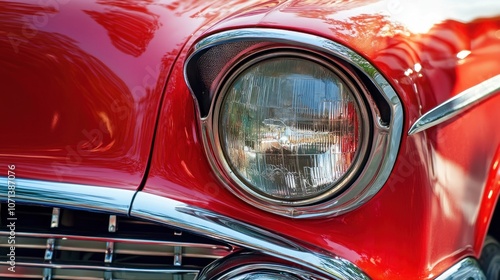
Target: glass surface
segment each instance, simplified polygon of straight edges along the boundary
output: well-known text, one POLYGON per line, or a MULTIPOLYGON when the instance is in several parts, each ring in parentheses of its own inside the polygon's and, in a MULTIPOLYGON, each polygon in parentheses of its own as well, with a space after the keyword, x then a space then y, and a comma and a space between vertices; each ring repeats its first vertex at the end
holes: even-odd
POLYGON ((220 113, 220 140, 226 159, 234 173, 256 191, 269 197, 281 200, 301 200, 316 196, 329 190, 347 173, 356 156, 356 152, 360 145, 359 137, 360 129, 358 106, 350 89, 335 73, 325 66, 303 58, 282 57, 265 60, 251 66, 236 77, 225 96, 220 113))

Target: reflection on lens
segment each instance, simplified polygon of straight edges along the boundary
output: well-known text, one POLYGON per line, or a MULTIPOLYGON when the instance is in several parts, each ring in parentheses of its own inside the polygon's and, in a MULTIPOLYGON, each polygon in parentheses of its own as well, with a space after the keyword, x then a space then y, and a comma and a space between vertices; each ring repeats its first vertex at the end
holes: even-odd
POLYGON ((330 69, 320 64, 303 58, 293 57, 281 57, 268 59, 255 64, 239 74, 228 88, 220 110, 219 126, 221 145, 228 163, 233 172, 253 190, 268 197, 288 201, 297 201, 317 196, 333 188, 338 181, 348 172, 353 163, 360 145, 360 135, 359 108, 351 89, 330 69))

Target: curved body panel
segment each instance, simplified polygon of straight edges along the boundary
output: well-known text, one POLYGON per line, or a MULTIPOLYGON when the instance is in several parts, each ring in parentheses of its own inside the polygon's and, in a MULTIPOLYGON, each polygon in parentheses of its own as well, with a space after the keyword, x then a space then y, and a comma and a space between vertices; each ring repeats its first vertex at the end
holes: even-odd
MULTIPOLYGON (((469 257, 478 258, 498 196, 500 131, 497 122, 500 118, 500 94, 494 90, 483 100, 447 120, 414 134, 406 134, 421 116, 458 95, 500 74, 500 20, 500 8, 495 1, 464 7, 444 1, 434 1, 432 11, 409 1, 224 1, 220 0, 202 1, 103 1, 55 1, 45 5, 8 1, 0 1, 0 127, 4 133, 0 139, 0 165, 15 165, 16 174, 21 178, 69 183, 93 187, 82 192, 83 196, 100 187, 124 189, 130 202, 120 202, 120 214, 127 213, 157 222, 176 221, 177 216, 158 205, 173 202, 211 213, 239 225, 247 225, 325 252, 324 256, 336 256, 354 265, 372 279, 434 279, 462 260, 473 262, 469 257), (244 28, 269 28, 294 31, 321 37, 352 49, 374 66, 390 84, 401 101, 403 112, 401 141, 392 171, 387 181, 371 199, 356 209, 341 215, 318 218, 294 219, 269 213, 240 199, 223 186, 210 164, 204 149, 197 105, 185 81, 184 66, 196 43, 212 34, 244 28)), ((196 226, 190 229, 209 235, 204 220, 196 216, 196 226)), ((189 229, 190 215, 183 214, 175 225, 189 229)), ((244 235, 233 240, 224 232, 225 242, 245 245, 244 235)))
MULTIPOLYGON (((151 173, 143 191, 173 198, 278 232, 293 238, 298 238, 337 254, 351 261, 375 279, 432 279, 465 256, 479 256, 481 243, 477 243, 484 235, 477 236, 478 214, 487 178, 496 148, 500 142, 497 126, 491 119, 499 119, 500 96, 494 95, 476 107, 428 130, 411 136, 404 135, 395 167, 387 183, 375 197, 355 211, 336 217, 307 220, 295 220, 266 213, 236 198, 218 182, 205 157, 201 144, 201 135, 197 126, 195 106, 183 82, 182 66, 187 54, 183 53, 174 68, 170 82, 177 86, 167 91, 158 133, 158 142, 164 143, 177 136, 175 146, 158 146, 153 155, 151 173)), ((274 9, 261 11, 260 15, 242 16, 224 21, 209 30, 208 35, 225 29, 252 27, 278 28, 309 33, 334 40, 355 50, 381 70, 403 101, 405 114, 403 131, 408 131, 411 125, 424 113, 457 94, 500 73, 500 65, 489 58, 500 56, 500 41, 496 32, 500 27, 500 18, 474 19, 463 22, 449 20, 432 22, 424 34, 401 21, 401 16, 388 13, 383 3, 374 1, 373 5, 342 3, 327 9, 320 8, 322 1, 311 3, 290 1, 274 9), (465 58, 456 57, 464 49, 471 53, 465 58)), ((196 37, 187 44, 194 45, 196 37)))
POLYGON ((165 26, 161 27, 161 18, 158 12, 159 7, 131 3, 123 5, 101 1, 94 2, 74 1, 55 2, 44 5, 3 2, 0 7, 3 31, 7 34, 1 38, 1 82, 2 86, 0 126, 10 136, 0 139, 1 162, 16 164, 23 177, 52 180, 56 174, 58 181, 94 184, 131 189, 137 188, 144 174, 154 132, 155 116, 171 61, 175 56, 177 46, 176 41, 181 42, 184 38, 180 36, 169 42, 158 42, 154 40, 156 34, 169 32, 165 26), (130 34, 129 29, 137 30, 130 34), (168 52, 175 55, 169 58, 168 52))
POLYGON ((2 1, 0 7, 0 26, 2 26, 0 40, 0 82, 2 89, 0 96, 0 127, 6 137, 0 138, 0 163, 5 164, 17 164, 24 178, 40 179, 132 189, 138 188, 145 174, 152 145, 155 126, 163 92, 171 66, 185 42, 195 30, 217 18, 217 13, 231 13, 243 7, 243 2, 220 6, 216 13, 205 3, 174 1, 98 1, 55 1, 28 3, 13 1, 2 1))

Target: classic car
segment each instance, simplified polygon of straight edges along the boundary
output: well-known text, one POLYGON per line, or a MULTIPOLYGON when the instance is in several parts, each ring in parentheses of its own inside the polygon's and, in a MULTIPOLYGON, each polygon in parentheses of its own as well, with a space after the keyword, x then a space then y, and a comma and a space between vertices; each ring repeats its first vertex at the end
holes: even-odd
POLYGON ((500 1, 318 0, 0 0, 0 214, 0 279, 255 279, 500 279, 500 210, 496 207, 500 188, 500 1))

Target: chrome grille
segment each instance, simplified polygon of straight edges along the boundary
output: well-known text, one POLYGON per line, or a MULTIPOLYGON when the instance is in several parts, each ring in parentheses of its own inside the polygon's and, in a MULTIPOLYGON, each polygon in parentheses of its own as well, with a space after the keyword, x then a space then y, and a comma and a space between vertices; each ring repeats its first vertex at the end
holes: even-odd
POLYGON ((176 229, 126 217, 74 210, 34 206, 16 205, 15 252, 15 272, 9 271, 8 256, 11 244, 7 243, 10 232, 8 228, 7 206, 2 204, 0 210, 1 217, 0 238, 0 279, 69 279, 74 280, 107 279, 137 279, 141 280, 166 279, 179 280, 194 279, 200 270, 215 260, 231 253, 235 248, 223 243, 176 229))

